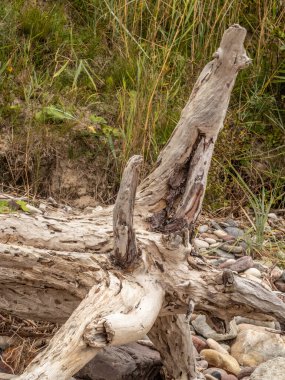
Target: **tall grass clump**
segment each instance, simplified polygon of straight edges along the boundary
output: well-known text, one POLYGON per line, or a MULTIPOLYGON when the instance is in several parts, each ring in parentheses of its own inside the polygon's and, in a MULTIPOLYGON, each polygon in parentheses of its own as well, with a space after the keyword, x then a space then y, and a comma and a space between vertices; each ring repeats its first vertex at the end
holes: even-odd
MULTIPOLYGON (((284 82, 285 10, 281 2, 275 0, 259 1, 218 0, 214 2, 193 0, 65 0, 44 2, 28 0, 3 0, 0 5, 0 40, 0 67, 1 95, 0 121, 3 135, 13 149, 6 150, 0 157, 6 182, 31 193, 47 191, 48 175, 57 159, 85 160, 91 173, 93 165, 100 163, 110 191, 101 197, 105 202, 116 189, 122 169, 131 154, 140 153, 145 157, 145 171, 154 163, 160 150, 171 135, 197 76, 216 48, 225 29, 233 23, 239 23, 248 29, 246 47, 249 55, 253 60, 252 66, 240 74, 232 97, 228 115, 217 145, 206 198, 207 205, 212 211, 249 201, 228 172, 229 162, 254 191, 260 191, 259 181, 262 176, 266 192, 284 178, 284 145, 284 82), (13 165, 15 154, 22 157, 21 164, 13 165), (59 110, 63 116, 70 114, 73 118, 59 117, 58 113, 47 110, 59 110)), ((274 206, 280 206, 282 200, 277 197, 274 206)))

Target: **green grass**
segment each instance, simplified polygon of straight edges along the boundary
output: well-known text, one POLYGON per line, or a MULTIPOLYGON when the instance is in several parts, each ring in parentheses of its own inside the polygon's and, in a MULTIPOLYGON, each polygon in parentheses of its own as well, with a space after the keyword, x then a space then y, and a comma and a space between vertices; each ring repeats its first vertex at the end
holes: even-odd
MULTIPOLYGON (((123 166, 132 154, 139 153, 144 155, 146 172, 171 134, 198 74, 217 47, 224 30, 232 23, 239 23, 248 29, 246 44, 248 54, 253 60, 252 66, 240 73, 232 97, 229 112, 215 151, 206 198, 206 206, 213 211, 238 204, 246 204, 249 200, 229 172, 230 164, 258 196, 261 190, 259 184, 262 177, 266 192, 285 182, 284 131, 284 82, 285 10, 279 0, 258 1, 218 0, 214 2, 193 0, 52 0, 46 1, 2 0, 0 7, 0 78, 1 88, 0 115, 1 139, 7 141, 9 149, 0 156, 1 174, 4 182, 28 194, 48 194, 51 173, 58 159, 86 160, 86 170, 96 171, 98 166, 104 168, 109 191, 100 193, 102 201, 109 201, 116 192, 123 166)), ((277 195, 274 207, 285 206, 277 195)))

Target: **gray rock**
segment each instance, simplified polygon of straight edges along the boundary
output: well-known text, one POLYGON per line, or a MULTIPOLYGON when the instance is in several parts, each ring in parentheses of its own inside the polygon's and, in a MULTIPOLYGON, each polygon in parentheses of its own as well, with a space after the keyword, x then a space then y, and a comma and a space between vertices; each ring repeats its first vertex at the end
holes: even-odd
POLYGON ((238 227, 238 224, 236 220, 235 222, 235 220, 231 218, 227 218, 226 221, 227 224, 231 227, 238 227))
POLYGON ((257 367, 244 367, 238 375, 238 380, 244 379, 246 377, 251 375, 256 368, 257 367))
POLYGON ((199 249, 204 248, 209 248, 209 243, 206 242, 206 241, 199 239, 195 238, 194 240, 193 238, 193 243, 195 247, 199 249))
POLYGON ((209 227, 208 225, 202 225, 198 227, 198 232, 200 233, 204 233, 208 231, 209 227))
POLYGON ((239 228, 235 227, 226 227, 225 230, 228 234, 236 238, 239 238, 245 235, 244 231, 239 228))
POLYGON ((141 379, 150 380, 157 379, 162 365, 160 355, 157 351, 146 346, 136 343, 132 343, 127 345, 123 345, 118 347, 109 347, 98 353, 94 359, 93 359, 75 375, 75 379, 102 380, 128 380, 141 379))
POLYGON ((257 367, 251 375, 249 379, 252 380, 284 380, 285 378, 285 358, 283 357, 276 357, 276 358, 269 360, 268 361, 261 364, 257 367))
POLYGON ((229 253, 224 251, 224 250, 217 248, 216 247, 213 251, 213 255, 214 254, 222 258, 226 259, 230 259, 234 258, 232 254, 229 253))
POLYGON ((219 230, 221 229, 222 231, 222 228, 218 223, 213 220, 211 222, 211 226, 216 229, 219 230))
POLYGON ((240 272, 247 270, 252 267, 253 263, 253 261, 251 257, 249 256, 244 256, 235 261, 234 263, 227 267, 233 271, 240 272))
POLYGON ((267 267, 258 262, 254 262, 253 267, 254 268, 258 269, 261 273, 265 272, 269 269, 267 267))
POLYGON ((222 249, 225 251, 233 253, 241 253, 243 252, 243 248, 240 246, 231 245, 227 244, 223 244, 222 249))

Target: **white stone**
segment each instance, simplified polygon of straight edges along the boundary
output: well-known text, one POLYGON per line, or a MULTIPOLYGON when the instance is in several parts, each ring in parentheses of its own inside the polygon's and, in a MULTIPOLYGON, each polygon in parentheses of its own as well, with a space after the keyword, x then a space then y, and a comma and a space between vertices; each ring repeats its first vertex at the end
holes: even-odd
POLYGON ((223 238, 223 237, 228 235, 225 231, 221 230, 214 230, 213 232, 217 237, 222 238, 223 238))
POLYGON ((248 276, 246 275, 254 276, 258 278, 261 278, 261 273, 257 268, 251 267, 253 268, 250 268, 245 271, 244 272, 245 275, 248 276))
POLYGON ((257 326, 248 324, 242 324, 238 326, 238 334, 233 344, 232 343, 230 354, 243 366, 256 366, 275 357, 285 357, 285 338, 281 335, 272 333, 266 330, 266 327, 257 326))
POLYGON ((285 358, 283 357, 277 357, 275 358, 267 361, 259 365, 250 376, 249 380, 284 380, 285 378, 285 358))
POLYGON ((202 248, 209 248, 209 243, 206 242, 206 241, 195 238, 193 241, 194 246, 199 249, 202 248))
POLYGON ((204 240, 211 245, 211 244, 215 244, 216 242, 216 240, 211 238, 205 238, 204 240))
POLYGON ((217 243, 213 243, 209 246, 212 248, 216 248, 222 245, 221 243, 215 242, 217 243))
POLYGON ((200 233, 204 233, 208 231, 209 227, 208 225, 202 225, 198 227, 198 232, 200 233))
POLYGON ((278 220, 278 218, 276 214, 274 213, 269 213, 268 216, 268 218, 278 220))

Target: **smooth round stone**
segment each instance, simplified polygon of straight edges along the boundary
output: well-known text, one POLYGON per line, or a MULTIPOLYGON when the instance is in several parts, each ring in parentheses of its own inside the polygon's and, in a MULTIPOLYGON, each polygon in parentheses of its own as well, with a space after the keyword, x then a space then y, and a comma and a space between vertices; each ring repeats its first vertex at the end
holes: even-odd
POLYGON ((208 231, 209 227, 208 225, 202 225, 198 227, 198 232, 200 233, 204 233, 208 231))
POLYGON ((276 357, 272 359, 265 362, 264 362, 258 366, 250 376, 250 380, 284 380, 285 376, 285 358, 283 357, 276 357))
POLYGON ((262 273, 267 271, 268 269, 269 268, 264 265, 258 262, 254 262, 253 267, 257 269, 262 273))
POLYGON ((244 235, 244 231, 239 228, 235 227, 229 227, 225 228, 225 231, 230 235, 236 238, 242 237, 244 235))
POLYGON ((213 376, 209 374, 206 374, 205 377, 206 380, 221 380, 221 376, 220 375, 216 376, 213 376))
POLYGON ((233 255, 229 253, 222 250, 223 249, 215 248, 213 252, 215 254, 220 257, 227 259, 232 259, 233 257, 233 255))
POLYGON ((238 224, 236 220, 235 222, 235 220, 231 218, 227 218, 226 221, 227 224, 231 227, 238 227, 238 224))
POLYGON ((219 266, 221 270, 222 269, 227 268, 234 264, 236 261, 235 259, 229 259, 225 261, 219 266))
POLYGON ((192 341, 194 346, 198 352, 199 354, 204 348, 205 350, 208 346, 208 344, 200 337, 196 336, 192 336, 192 341))
POLYGON ((237 377, 231 374, 226 374, 228 375, 223 375, 221 379, 222 380, 238 380, 237 377))
POLYGON ((203 372, 206 375, 212 375, 213 377, 213 374, 218 373, 222 376, 223 374, 227 374, 228 373, 224 370, 220 368, 212 367, 210 368, 209 368, 203 372))
POLYGON ((274 213, 269 213, 268 216, 268 218, 278 220, 278 218, 276 214, 274 213))
POLYGON ((221 246, 222 244, 218 242, 214 242, 216 243, 213 243, 209 246, 212 248, 217 248, 221 246))
POLYGON ((224 354, 228 354, 228 351, 223 348, 220 344, 213 339, 212 338, 208 338, 207 341, 207 343, 210 349, 216 350, 216 351, 221 353, 224 354))
POLYGON ((212 349, 203 349, 200 354, 210 365, 214 365, 216 367, 221 368, 235 375, 239 373, 241 369, 240 368, 239 364, 235 358, 229 354, 223 354, 212 349))
POLYGON ((218 242, 214 239, 210 238, 205 238, 204 240, 211 245, 216 243, 218 242))
POLYGON ((218 238, 222 238, 228 235, 225 231, 217 229, 218 230, 214 230, 213 232, 218 238))
POLYGON ((247 275, 254 276, 258 278, 261 278, 261 272, 256 268, 250 268, 246 270, 245 269, 244 274, 247 275))
POLYGON ((235 240, 236 239, 232 236, 227 234, 228 235, 223 236, 222 239, 223 241, 228 242, 234 242, 235 240))
POLYGON ((247 270, 252 267, 253 263, 253 261, 251 257, 249 256, 245 256, 243 257, 242 257, 237 260, 232 264, 229 267, 231 270, 239 273, 247 270))
POLYGON ((227 244, 223 244, 222 249, 228 252, 235 253, 241 253, 243 252, 243 248, 240 246, 236 246, 232 245, 234 246, 227 244))
POLYGON ((256 368, 256 366, 252 367, 244 367, 238 375, 238 380, 244 379, 246 377, 251 375, 256 368))
POLYGON ((285 293, 285 282, 281 281, 283 280, 279 280, 274 283, 274 284, 278 290, 282 292, 283 293, 285 293))
POLYGON ((202 248, 209 248, 209 243, 206 242, 206 241, 195 238, 194 240, 193 238, 193 243, 195 247, 199 249, 202 248))
POLYGON ((274 267, 271 271, 270 275, 273 282, 274 282, 280 279, 283 273, 283 272, 280 268, 276 267, 274 267))

